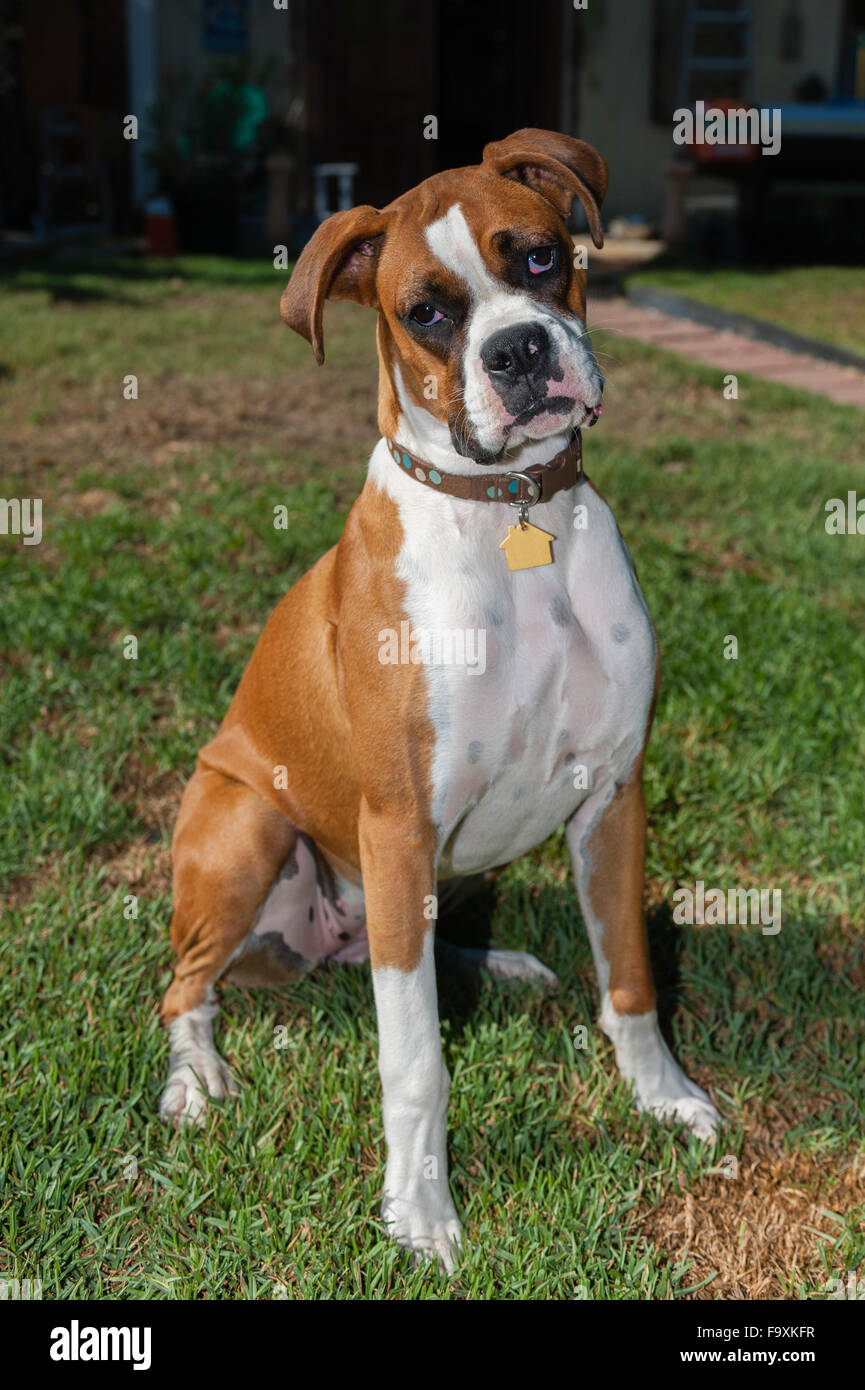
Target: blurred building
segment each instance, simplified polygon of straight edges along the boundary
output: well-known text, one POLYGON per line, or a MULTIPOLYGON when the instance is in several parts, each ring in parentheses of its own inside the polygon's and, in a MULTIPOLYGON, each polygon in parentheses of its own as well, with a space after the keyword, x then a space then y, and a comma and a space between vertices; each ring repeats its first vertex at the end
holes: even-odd
POLYGON ((865 225, 865 0, 585 0, 540 0, 533 6, 506 0, 487 6, 469 0, 184 0, 0 0, 0 225, 6 234, 48 242, 84 235, 127 235, 139 230, 147 196, 166 192, 175 203, 184 247, 245 252, 271 245, 276 231, 297 245, 341 198, 381 205, 434 170, 477 161, 485 142, 526 124, 576 132, 602 150, 613 172, 604 217, 693 236, 711 221, 821 237, 839 222, 855 246, 865 225), (783 110, 784 146, 779 157, 693 157, 672 142, 673 112, 697 99, 750 102, 783 110), (128 117, 137 120, 137 139, 129 138, 128 117))

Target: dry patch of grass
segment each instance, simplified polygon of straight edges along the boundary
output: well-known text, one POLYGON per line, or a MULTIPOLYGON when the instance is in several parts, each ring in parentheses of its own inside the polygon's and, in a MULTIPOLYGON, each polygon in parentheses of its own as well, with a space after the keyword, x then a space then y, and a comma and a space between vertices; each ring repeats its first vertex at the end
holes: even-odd
MULTIPOLYGON (((784 1299, 808 1297, 823 1290, 830 1275, 822 1258, 823 1248, 837 1237, 840 1218, 862 1208, 865 1173, 861 1156, 818 1156, 784 1150, 783 1141, 792 1121, 776 1112, 767 1119, 767 1105, 760 1104, 761 1123, 746 1115, 746 1139, 736 1178, 714 1173, 695 1182, 682 1194, 668 1194, 661 1205, 642 1212, 634 1223, 639 1232, 678 1261, 690 1256, 689 1280, 696 1299, 784 1299)), ((830 1271, 846 1278, 846 1270, 830 1271)))
MULTIPOLYGON (((340 410, 333 410, 334 382, 314 365, 282 377, 269 376, 253 379, 222 374, 207 377, 166 375, 148 383, 146 396, 127 402, 107 393, 104 383, 69 387, 62 413, 37 423, 12 416, 6 438, 6 458, 10 470, 39 473, 62 464, 67 485, 81 467, 109 466, 115 476, 139 469, 143 460, 151 463, 168 479, 177 460, 216 447, 235 450, 241 468, 244 454, 256 449, 288 455, 292 449, 313 446, 363 450, 377 439, 375 374, 366 363, 340 370, 340 410)), ((87 491, 105 493, 104 488, 87 491)))

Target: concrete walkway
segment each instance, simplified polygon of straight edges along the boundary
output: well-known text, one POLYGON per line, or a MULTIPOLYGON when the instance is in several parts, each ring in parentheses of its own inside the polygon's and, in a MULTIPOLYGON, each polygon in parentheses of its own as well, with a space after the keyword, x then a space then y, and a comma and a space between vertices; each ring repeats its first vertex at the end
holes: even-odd
POLYGON ((624 297, 588 297, 587 323, 596 346, 602 345, 603 332, 633 338, 719 368, 725 373, 748 373, 829 398, 838 403, 865 407, 865 373, 773 346, 730 331, 718 331, 697 323, 631 304, 624 297))

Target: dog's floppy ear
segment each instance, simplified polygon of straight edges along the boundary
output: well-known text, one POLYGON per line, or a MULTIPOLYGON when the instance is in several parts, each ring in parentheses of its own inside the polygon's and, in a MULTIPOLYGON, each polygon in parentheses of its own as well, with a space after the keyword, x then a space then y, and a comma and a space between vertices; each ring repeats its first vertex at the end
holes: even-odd
POLYGON ((599 208, 607 189, 608 173, 605 161, 593 147, 573 137, 545 130, 526 128, 513 133, 501 141, 488 144, 483 151, 483 163, 491 166, 501 175, 523 183, 534 189, 547 199, 566 218, 574 198, 578 196, 586 212, 593 241, 599 249, 603 244, 603 233, 600 220, 599 208))
POLYGON ((318 228, 301 253, 280 302, 281 316, 287 324, 310 342, 319 365, 324 362, 323 325, 324 302, 327 298, 350 300, 368 307, 378 308, 376 281, 379 258, 388 217, 371 206, 360 206, 353 209, 335 213, 318 228))

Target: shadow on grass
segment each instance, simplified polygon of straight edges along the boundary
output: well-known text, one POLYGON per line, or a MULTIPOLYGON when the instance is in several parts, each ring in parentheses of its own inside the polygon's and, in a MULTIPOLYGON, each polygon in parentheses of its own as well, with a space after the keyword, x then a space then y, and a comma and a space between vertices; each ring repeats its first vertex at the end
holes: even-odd
POLYGON ((143 257, 93 257, 53 260, 31 257, 0 265, 0 287, 7 292, 48 291, 55 302, 83 303, 98 302, 136 303, 124 295, 121 285, 151 285, 159 287, 170 281, 183 281, 183 287, 199 290, 226 288, 272 288, 276 278, 282 282, 288 278, 293 262, 284 270, 276 271, 269 259, 239 260, 213 256, 184 256, 168 259, 150 259, 143 257), (92 282, 100 279, 106 281, 103 286, 92 282))
POLYGON ((660 1026, 668 1045, 673 1046, 672 1031, 672 1019, 681 1000, 681 956, 684 944, 684 936, 680 927, 674 923, 671 906, 665 903, 652 909, 647 915, 647 925, 652 969, 658 997, 657 1007, 660 1026))
POLYGON ((450 903, 444 893, 440 916, 436 925, 436 970, 441 1018, 449 1020, 455 1037, 460 1038, 478 1008, 484 975, 481 971, 464 968, 453 954, 439 948, 439 942, 460 946, 487 949, 491 944, 491 924, 497 901, 496 882, 491 879, 465 885, 465 895, 450 903))

